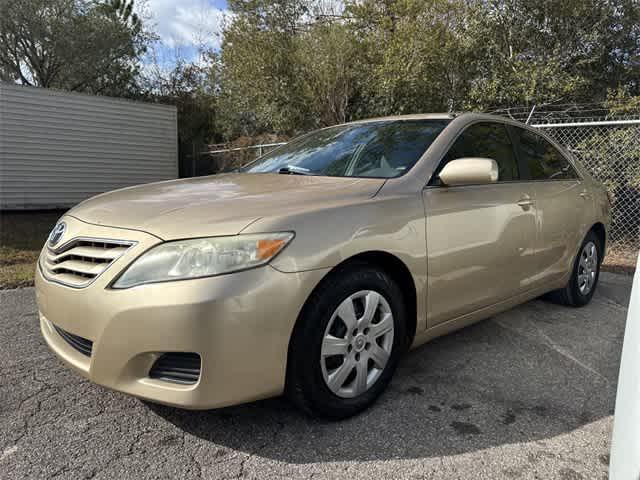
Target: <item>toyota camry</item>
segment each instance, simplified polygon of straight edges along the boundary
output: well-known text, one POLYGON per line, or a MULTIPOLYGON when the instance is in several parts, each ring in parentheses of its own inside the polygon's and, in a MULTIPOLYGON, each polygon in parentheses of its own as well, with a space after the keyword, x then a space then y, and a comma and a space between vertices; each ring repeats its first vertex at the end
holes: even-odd
POLYGON ((48 345, 64 363, 95 383, 154 402, 191 409, 216 408, 286 393, 303 411, 330 418, 344 418, 367 408, 386 389, 405 350, 544 294, 573 308, 587 304, 595 293, 611 214, 606 192, 570 154, 540 131, 507 119, 481 114, 427 114, 365 120, 326 128, 300 136, 233 173, 163 182, 121 189, 88 199, 65 214, 53 229, 38 261, 36 283, 41 331, 48 345))

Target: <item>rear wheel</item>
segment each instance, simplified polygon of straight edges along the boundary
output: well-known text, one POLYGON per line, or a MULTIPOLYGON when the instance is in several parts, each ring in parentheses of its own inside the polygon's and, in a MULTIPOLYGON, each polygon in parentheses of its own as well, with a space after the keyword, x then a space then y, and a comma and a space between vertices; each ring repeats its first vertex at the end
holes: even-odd
POLYGON ((575 260, 571 276, 566 286, 562 289, 555 291, 550 294, 551 299, 559 303, 570 306, 579 307, 583 306, 589 303, 595 292, 597 286, 602 258, 602 247, 599 239, 592 230, 590 231, 585 238, 582 243, 577 256, 575 260))
POLYGON ((334 273, 313 293, 306 306, 292 337, 289 359, 287 390, 294 403, 310 414, 339 419, 353 415, 367 408, 384 391, 396 368, 398 360, 406 345, 405 322, 405 309, 402 294, 395 282, 384 272, 365 265, 357 265, 334 273))

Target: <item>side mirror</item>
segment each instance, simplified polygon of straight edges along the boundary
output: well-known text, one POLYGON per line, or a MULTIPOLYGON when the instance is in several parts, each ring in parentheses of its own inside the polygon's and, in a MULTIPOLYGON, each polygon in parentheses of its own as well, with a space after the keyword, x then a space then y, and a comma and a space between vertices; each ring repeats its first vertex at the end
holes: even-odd
POLYGON ((441 171, 439 175, 442 184, 449 186, 493 183, 498 181, 498 166, 495 160, 486 158, 480 158, 470 157, 453 160, 447 163, 441 171))

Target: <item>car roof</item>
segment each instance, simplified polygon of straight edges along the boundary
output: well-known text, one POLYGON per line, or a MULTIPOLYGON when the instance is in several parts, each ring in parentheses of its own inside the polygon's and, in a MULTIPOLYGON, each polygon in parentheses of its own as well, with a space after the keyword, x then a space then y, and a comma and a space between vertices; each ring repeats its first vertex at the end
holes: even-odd
POLYGON ((453 112, 449 113, 426 113, 399 115, 377 117, 352 121, 346 124, 354 124, 383 121, 395 121, 418 120, 451 120, 462 117, 473 117, 473 119, 481 120, 482 119, 493 121, 497 121, 514 124, 520 124, 520 122, 514 121, 501 116, 482 113, 468 112, 453 112))
POLYGON ((370 122, 387 121, 412 120, 432 119, 437 120, 448 119, 450 120, 456 117, 456 114, 450 113, 424 113, 418 114, 397 115, 377 117, 357 120, 347 123, 349 124, 366 123, 370 122))

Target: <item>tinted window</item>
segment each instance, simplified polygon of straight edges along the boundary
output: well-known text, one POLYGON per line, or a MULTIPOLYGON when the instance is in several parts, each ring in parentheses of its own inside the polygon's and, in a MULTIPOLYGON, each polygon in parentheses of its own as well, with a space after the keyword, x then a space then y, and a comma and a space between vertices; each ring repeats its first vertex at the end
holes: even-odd
POLYGON ((509 181, 519 179, 518 167, 512 142, 504 125, 497 123, 477 123, 467 128, 456 140, 441 162, 440 169, 449 161, 466 157, 480 157, 493 159, 497 162, 499 169, 499 181, 509 181))
POLYGON ((527 163, 531 179, 536 180, 559 179, 572 179, 577 178, 577 174, 567 159, 551 144, 542 137, 534 133, 527 130, 518 128, 519 146, 519 150, 524 162, 527 163))
POLYGON ((400 176, 412 167, 446 126, 450 120, 404 120, 402 121, 382 121, 343 125, 316 131, 293 140, 287 144, 267 154, 241 170, 252 173, 278 172, 283 169, 293 173, 312 175, 390 178, 400 176))

